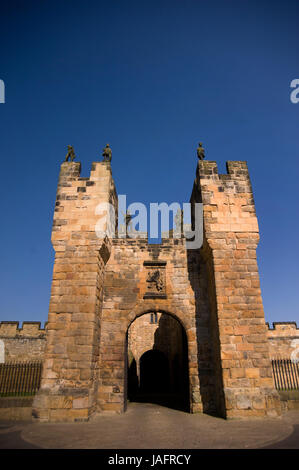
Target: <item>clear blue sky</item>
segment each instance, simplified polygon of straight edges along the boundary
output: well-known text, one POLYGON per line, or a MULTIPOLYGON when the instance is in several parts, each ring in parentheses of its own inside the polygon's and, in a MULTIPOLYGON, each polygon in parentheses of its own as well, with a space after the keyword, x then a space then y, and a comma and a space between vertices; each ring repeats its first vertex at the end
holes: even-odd
POLYGON ((225 172, 225 160, 247 160, 252 180, 261 234, 258 256, 266 321, 299 321, 298 304, 298 205, 299 106, 290 102, 290 81, 299 77, 298 42, 299 1, 235 0, 142 0, 72 1, 25 0, 1 2, 0 61, 0 77, 6 84, 6 104, 0 104, 1 206, 1 272, 0 320, 47 320, 54 252, 50 242, 52 220, 59 167, 65 156, 67 144, 72 144, 82 164, 82 176, 88 176, 92 161, 100 160, 101 148, 109 141, 113 151, 113 174, 119 194, 127 194, 128 202, 189 202, 197 161, 195 150, 199 140, 203 140, 208 160, 217 160, 220 172, 225 172))

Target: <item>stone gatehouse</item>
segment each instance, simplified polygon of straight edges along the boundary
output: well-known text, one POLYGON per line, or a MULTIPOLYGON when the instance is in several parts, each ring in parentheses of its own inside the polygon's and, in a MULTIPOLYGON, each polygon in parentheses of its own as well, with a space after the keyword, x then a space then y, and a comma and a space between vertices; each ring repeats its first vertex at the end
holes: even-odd
POLYGON ((185 237, 163 239, 160 244, 149 244, 147 238, 98 237, 94 229, 100 217, 96 210, 97 204, 108 202, 117 208, 117 195, 110 162, 93 162, 89 178, 80 177, 81 166, 80 162, 65 162, 61 165, 56 200, 52 236, 55 258, 46 337, 42 354, 44 360, 42 383, 33 405, 33 418, 42 421, 84 421, 95 413, 126 411, 127 399, 161 396, 180 401, 191 412, 207 412, 224 417, 277 416, 281 410, 279 397, 274 387, 271 368, 269 342, 275 342, 275 334, 268 340, 270 330, 265 322, 256 256, 259 234, 251 185, 246 162, 227 161, 227 174, 218 174, 216 161, 198 161, 190 202, 203 204, 204 226, 204 242, 200 249, 187 249, 185 237))

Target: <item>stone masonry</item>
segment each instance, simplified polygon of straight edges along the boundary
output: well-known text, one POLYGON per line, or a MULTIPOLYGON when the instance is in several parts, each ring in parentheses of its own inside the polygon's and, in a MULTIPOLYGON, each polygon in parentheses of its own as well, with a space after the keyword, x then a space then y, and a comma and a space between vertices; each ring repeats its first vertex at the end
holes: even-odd
POLYGON ((42 330, 40 322, 23 322, 22 327, 19 327, 19 322, 10 322, 0 322, 0 342, 2 342, 4 346, 4 362, 14 362, 38 360, 43 360, 46 341, 46 326, 42 330))
POLYGON ((271 359, 286 359, 291 358, 293 354, 296 354, 296 358, 299 358, 299 330, 297 326, 296 322, 273 322, 273 328, 269 328, 267 333, 269 345, 270 355, 271 359))
MULTIPOLYGON (((256 257, 256 249, 259 239, 258 227, 250 181, 246 162, 227 162, 228 174, 218 175, 216 162, 199 161, 190 203, 202 202, 204 207, 204 243, 201 249, 187 251, 185 238, 168 238, 158 245, 150 245, 146 239, 98 237, 95 230, 100 217, 96 209, 99 203, 110 203, 117 207, 117 197, 109 162, 93 162, 89 178, 80 178, 80 162, 66 162, 61 165, 56 201, 52 236, 55 258, 41 389, 35 398, 33 406, 33 417, 40 421, 74 421, 87 420, 95 412, 125 412, 127 399, 128 329, 144 314, 170 315, 184 330, 187 338, 190 411, 214 413, 224 417, 277 416, 280 412, 280 402, 272 380, 267 332, 264 316, 256 257)), ((109 225, 108 215, 101 217, 109 225)))
POLYGON ((111 252, 111 240, 98 238, 95 232, 95 226, 100 217, 96 213, 97 204, 108 202, 115 203, 117 197, 109 164, 97 162, 92 165, 90 178, 80 178, 81 164, 76 162, 66 162, 61 165, 55 208, 52 237, 52 242, 55 252, 55 259, 48 322, 48 334, 45 354, 41 389, 34 402, 33 416, 41 420, 62 421, 87 419, 96 408, 100 335, 100 314, 102 306, 104 269, 111 252))
MULTIPOLYGON (((43 360, 44 356, 47 337, 47 326, 41 329, 40 322, 23 322, 21 328, 18 321, 2 321, 0 324, 0 342, 2 342, 4 347, 4 362, 15 362, 37 360, 43 360)), ((272 327, 267 323, 267 336, 269 347, 270 359, 290 359, 293 352, 299 345, 299 331, 296 322, 274 322, 272 327)), ((154 342, 154 336, 156 331, 159 327, 159 320, 162 314, 157 313, 158 323, 151 324, 149 319, 150 313, 141 316, 132 323, 128 331, 130 337, 128 347, 131 351, 133 356, 137 361, 145 351, 152 349, 154 342)), ((175 339, 163 338, 165 345, 160 345, 159 349, 163 350, 167 347, 171 349, 176 345, 175 351, 178 346, 178 322, 174 318, 169 316, 174 321, 170 323, 173 327, 173 335, 177 336, 175 339)))
POLYGON ((229 417, 256 416, 266 413, 274 416, 279 411, 280 407, 278 395, 273 386, 273 381, 269 358, 269 351, 256 256, 259 234, 251 185, 246 162, 227 162, 227 175, 218 175, 217 162, 209 161, 199 161, 191 200, 203 203, 204 217, 204 245, 202 251, 208 272, 208 283, 214 351, 217 371, 216 396, 219 411, 229 417))

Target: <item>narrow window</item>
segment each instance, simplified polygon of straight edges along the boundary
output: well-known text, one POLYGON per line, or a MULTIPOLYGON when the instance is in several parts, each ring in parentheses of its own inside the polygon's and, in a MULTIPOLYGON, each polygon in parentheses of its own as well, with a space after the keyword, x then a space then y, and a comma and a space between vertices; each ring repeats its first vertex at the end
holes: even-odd
POLYGON ((153 324, 157 324, 158 322, 158 320, 157 313, 151 313, 150 316, 150 323, 153 324))

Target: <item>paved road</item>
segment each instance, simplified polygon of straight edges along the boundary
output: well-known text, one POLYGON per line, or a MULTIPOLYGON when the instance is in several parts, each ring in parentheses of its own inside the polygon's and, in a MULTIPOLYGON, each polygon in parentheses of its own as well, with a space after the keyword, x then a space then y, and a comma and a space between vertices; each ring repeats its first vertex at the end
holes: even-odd
POLYGON ((80 448, 113 449, 183 449, 202 448, 206 449, 245 448, 299 449, 299 411, 291 411, 278 418, 239 420, 225 420, 205 415, 194 415, 156 405, 143 403, 131 403, 126 414, 118 415, 97 415, 89 422, 60 424, 48 423, 0 423, 0 449, 32 449, 36 448, 53 449, 76 449, 80 448))

